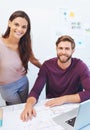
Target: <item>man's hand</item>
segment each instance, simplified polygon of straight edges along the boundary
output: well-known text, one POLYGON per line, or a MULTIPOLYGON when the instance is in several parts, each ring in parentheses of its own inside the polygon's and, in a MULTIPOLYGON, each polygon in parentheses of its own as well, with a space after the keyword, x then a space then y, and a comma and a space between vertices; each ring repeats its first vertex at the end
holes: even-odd
POLYGON ((47 101, 45 105, 51 107, 64 104, 65 103, 80 103, 81 100, 79 94, 74 94, 70 95, 67 95, 55 98, 51 99, 53 100, 47 101))
POLYGON ((36 99, 33 97, 29 97, 31 98, 28 98, 24 109, 23 112, 22 111, 20 118, 21 116, 21 120, 25 121, 29 121, 27 120, 32 119, 33 115, 35 117, 36 116, 36 112, 34 108, 35 107, 33 107, 36 102, 36 99))
POLYGON ((29 103, 27 103, 22 113, 21 114, 21 120, 25 121, 29 121, 27 120, 32 119, 33 115, 35 117, 36 116, 36 112, 32 105, 29 103))
POLYGON ((65 96, 61 96, 63 97, 53 98, 53 99, 46 102, 45 105, 50 107, 54 107, 55 106, 64 104, 66 101, 65 96))

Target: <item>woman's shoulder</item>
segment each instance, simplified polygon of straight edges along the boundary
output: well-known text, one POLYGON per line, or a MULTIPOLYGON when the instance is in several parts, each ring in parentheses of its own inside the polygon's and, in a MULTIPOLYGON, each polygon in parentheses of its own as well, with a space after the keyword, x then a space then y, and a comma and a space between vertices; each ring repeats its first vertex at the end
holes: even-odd
POLYGON ((5 48, 5 45, 4 40, 1 36, 0 39, 0 45, 1 49, 0 50, 3 48, 5 48))
POLYGON ((3 40, 2 36, 0 36, 0 44, 3 43, 4 43, 3 40))

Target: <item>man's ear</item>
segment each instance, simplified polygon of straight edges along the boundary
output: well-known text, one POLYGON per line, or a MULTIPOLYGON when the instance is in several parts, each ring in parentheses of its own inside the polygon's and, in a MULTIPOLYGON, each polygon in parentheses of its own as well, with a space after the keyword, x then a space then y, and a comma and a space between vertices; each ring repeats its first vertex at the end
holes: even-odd
POLYGON ((58 48, 56 45, 56 50, 57 52, 57 48, 58 48))
POLYGON ((73 54, 75 51, 75 49, 73 49, 73 54))

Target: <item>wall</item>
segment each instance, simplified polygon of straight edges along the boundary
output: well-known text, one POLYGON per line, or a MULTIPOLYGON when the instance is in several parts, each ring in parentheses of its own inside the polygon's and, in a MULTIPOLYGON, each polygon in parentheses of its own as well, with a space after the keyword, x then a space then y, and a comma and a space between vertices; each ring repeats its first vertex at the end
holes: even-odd
MULTIPOLYGON (((58 37, 62 35, 62 34, 66 34, 70 35, 75 39, 76 45, 76 50, 74 54, 74 56, 80 58, 90 67, 90 54, 89 50, 90 46, 90 14, 89 16, 90 1, 88 0, 52 0, 36 0, 14 0, 16 1, 6 0, 8 1, 3 0, 0 4, 0 13, 1 11, 0 20, 0 34, 2 34, 6 29, 8 21, 9 16, 15 11, 18 10, 25 10, 30 17, 31 21, 31 28, 32 26, 31 32, 33 48, 34 52, 36 56, 41 62, 42 63, 46 60, 55 56, 56 56, 55 43, 58 37)), ((30 82, 30 89, 31 89, 37 76, 38 70, 38 68, 37 68, 30 63, 29 64, 29 70, 28 75, 30 82)), ((44 90, 40 98, 44 98, 45 97, 44 90)))

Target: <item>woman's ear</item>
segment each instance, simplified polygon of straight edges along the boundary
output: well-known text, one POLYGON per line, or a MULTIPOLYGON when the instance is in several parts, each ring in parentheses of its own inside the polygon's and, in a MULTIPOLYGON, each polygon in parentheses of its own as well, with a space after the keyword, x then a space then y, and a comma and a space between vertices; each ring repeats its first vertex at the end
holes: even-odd
POLYGON ((8 27, 12 26, 11 25, 11 21, 9 19, 8 23, 8 27))

